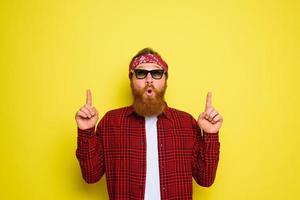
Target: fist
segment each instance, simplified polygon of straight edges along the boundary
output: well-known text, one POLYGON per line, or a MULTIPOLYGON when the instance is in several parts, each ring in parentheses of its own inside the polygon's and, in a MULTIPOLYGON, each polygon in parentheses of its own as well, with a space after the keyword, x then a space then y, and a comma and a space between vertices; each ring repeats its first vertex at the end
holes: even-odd
POLYGON ((92 106, 92 97, 91 92, 92 91, 88 90, 86 92, 86 104, 79 109, 76 113, 75 118, 78 128, 83 130, 95 127, 98 120, 99 119, 98 112, 95 107, 92 106))

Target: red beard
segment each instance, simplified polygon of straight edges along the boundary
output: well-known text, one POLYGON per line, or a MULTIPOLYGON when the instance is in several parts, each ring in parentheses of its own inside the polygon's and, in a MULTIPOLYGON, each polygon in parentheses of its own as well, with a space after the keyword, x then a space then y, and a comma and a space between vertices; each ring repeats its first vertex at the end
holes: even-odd
POLYGON ((143 88, 144 89, 139 89, 135 88, 131 80, 131 87, 133 98, 133 108, 138 115, 145 116, 156 116, 162 113, 164 108, 166 104, 164 99, 164 95, 167 87, 167 83, 166 81, 164 87, 160 90, 157 89, 152 86, 154 85, 148 85, 143 88))

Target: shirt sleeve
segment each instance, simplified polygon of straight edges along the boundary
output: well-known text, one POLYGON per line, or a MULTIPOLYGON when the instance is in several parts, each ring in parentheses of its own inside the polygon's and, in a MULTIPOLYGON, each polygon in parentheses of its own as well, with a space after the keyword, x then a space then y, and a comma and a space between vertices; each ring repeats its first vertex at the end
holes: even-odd
POLYGON ((196 182, 201 186, 208 187, 212 185, 215 179, 219 158, 220 143, 219 142, 219 132, 215 133, 207 133, 203 132, 202 134, 197 122, 193 118, 193 130, 196 138, 195 143, 193 150, 193 158, 192 162, 193 170, 193 176, 196 182))
POLYGON ((89 129, 83 130, 77 128, 78 135, 77 139, 77 143, 76 156, 79 162, 83 179, 88 183, 95 183, 100 180, 103 175, 105 171, 103 147, 103 143, 101 127, 101 120, 98 125, 95 134, 95 127, 89 129))

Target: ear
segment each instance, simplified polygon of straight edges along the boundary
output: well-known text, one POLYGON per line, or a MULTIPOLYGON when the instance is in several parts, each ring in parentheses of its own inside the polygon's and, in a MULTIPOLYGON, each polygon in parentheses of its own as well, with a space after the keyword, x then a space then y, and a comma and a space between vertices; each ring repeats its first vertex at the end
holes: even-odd
POLYGON ((130 71, 128 76, 131 81, 132 79, 133 73, 131 72, 130 71))

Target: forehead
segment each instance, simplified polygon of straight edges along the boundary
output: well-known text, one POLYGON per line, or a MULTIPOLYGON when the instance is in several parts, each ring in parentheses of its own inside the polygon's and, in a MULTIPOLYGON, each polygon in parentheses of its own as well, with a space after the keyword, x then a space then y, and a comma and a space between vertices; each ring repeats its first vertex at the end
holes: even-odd
POLYGON ((143 63, 139 65, 135 68, 138 69, 145 69, 149 70, 156 69, 164 69, 162 67, 154 63, 143 63))

